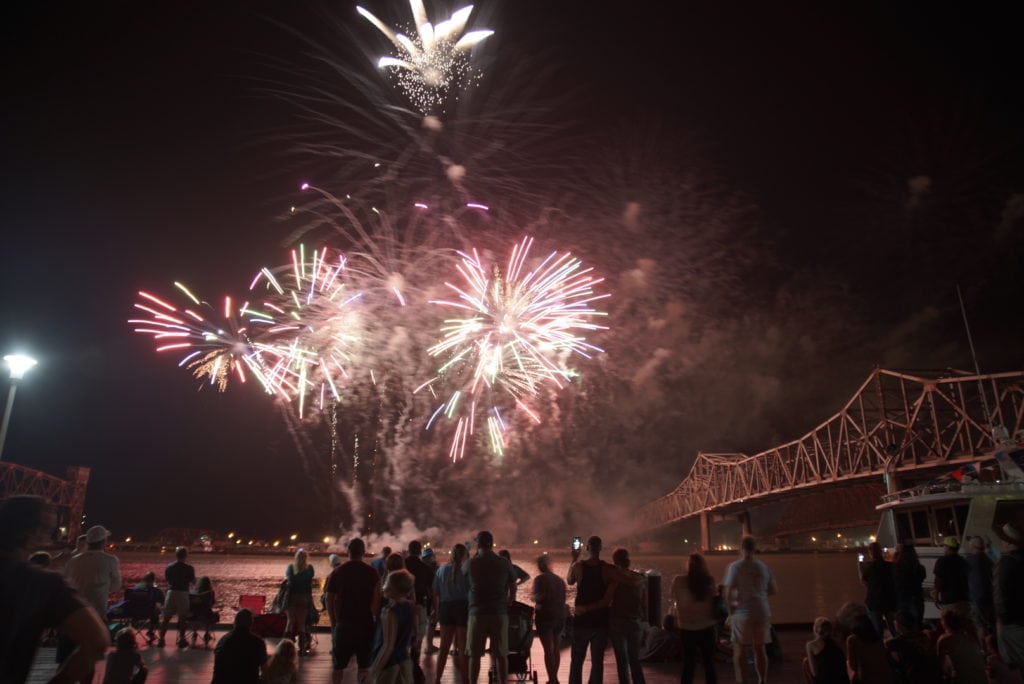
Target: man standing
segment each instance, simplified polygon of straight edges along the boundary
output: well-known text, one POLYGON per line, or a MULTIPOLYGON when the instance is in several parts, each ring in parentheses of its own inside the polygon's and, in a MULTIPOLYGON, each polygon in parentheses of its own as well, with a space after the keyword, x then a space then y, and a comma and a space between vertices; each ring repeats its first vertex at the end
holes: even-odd
POLYGON ((379 613, 381 602, 381 581, 375 570, 364 562, 365 544, 361 538, 355 538, 348 543, 348 561, 334 569, 328 577, 326 587, 326 600, 332 635, 333 681, 341 683, 345 669, 354 654, 357 663, 359 681, 363 680, 371 664, 371 660, 376 617, 379 613))
POLYGON ((251 633, 253 615, 251 611, 243 608, 236 613, 233 629, 220 639, 215 649, 213 675, 211 684, 257 684, 260 680, 267 659, 266 644, 262 638, 251 633))
POLYGON ((995 609, 998 620, 997 633, 997 641, 1000 654, 1006 663, 1024 671, 1024 553, 1021 528, 1013 523, 1008 523, 1001 528, 1001 536, 1006 544, 1006 552, 1001 556, 996 569, 995 586, 995 609))
POLYGON ((371 567, 377 572, 379 576, 383 579, 386 573, 386 569, 385 564, 388 557, 392 554, 392 549, 388 546, 384 546, 379 556, 370 563, 371 567))
POLYGON ((515 590, 515 577, 510 563, 493 552, 493 535, 488 531, 481 531, 476 538, 479 552, 466 563, 466 570, 469 580, 467 640, 466 648, 470 664, 470 681, 474 684, 478 681, 485 642, 490 641, 492 658, 499 682, 507 682, 508 674, 507 658, 508 654, 508 607, 515 590))
POLYGON ((610 615, 606 594, 616 579, 616 569, 599 558, 603 543, 599 536, 591 536, 587 541, 586 548, 588 555, 585 560, 578 560, 580 550, 572 549, 572 562, 566 579, 569 585, 579 585, 576 596, 569 678, 569 684, 582 684, 582 670, 588 647, 591 655, 591 668, 588 680, 589 684, 600 684, 603 680, 603 667, 604 653, 607 646, 610 615))
POLYGON ((432 603, 433 579, 434 573, 431 569, 421 558, 422 546, 418 540, 409 542, 407 555, 405 559, 405 566, 414 579, 414 589, 415 597, 414 618, 416 630, 414 639, 410 649, 410 653, 413 665, 413 674, 414 682, 421 682, 426 679, 420 665, 420 658, 422 643, 428 629, 428 610, 432 603))
POLYGON ((627 548, 617 548, 613 553, 612 558, 614 565, 621 571, 634 577, 634 582, 630 584, 615 581, 611 602, 609 633, 616 659, 619 684, 645 684, 645 679, 639 657, 639 651, 643 628, 643 623, 647 621, 647 584, 644 576, 629 569, 631 563, 627 548))
POLYGON ((771 571, 763 562, 753 557, 756 549, 756 540, 751 536, 745 536, 741 541, 741 559, 729 565, 723 581, 726 596, 731 607, 730 616, 734 671, 737 683, 743 680, 743 659, 745 647, 750 647, 754 653, 756 670, 759 684, 766 682, 767 668, 767 658, 765 646, 770 640, 770 611, 768 596, 778 593, 771 571))
POLYGON ((73 557, 68 563, 67 576, 69 583, 78 590, 104 620, 110 593, 120 588, 121 580, 119 562, 117 557, 102 551, 111 533, 99 524, 90 528, 86 534, 86 551, 73 557))
POLYGON ((158 646, 162 648, 165 644, 165 637, 171 618, 176 615, 179 635, 177 643, 179 648, 187 647, 188 643, 185 637, 186 629, 186 622, 190 609, 190 587, 195 583, 196 578, 193 566, 185 562, 188 554, 186 547, 178 546, 175 551, 176 562, 169 563, 165 569, 165 578, 168 584, 164 605, 163 618, 160 626, 158 646))
POLYGON ((0 682, 21 682, 27 679, 44 629, 58 627, 68 640, 71 650, 51 681, 86 681, 90 678, 97 658, 101 657, 109 642, 108 632, 102 620, 88 604, 80 598, 58 573, 50 572, 27 562, 31 551, 47 543, 56 523, 54 511, 38 497, 16 496, 0 503, 0 682))
MULTIPOLYGON (((111 532, 105 528, 97 524, 86 531, 86 550, 70 559, 66 571, 68 583, 77 590, 102 619, 106 619, 108 601, 110 593, 120 588, 121 582, 119 562, 116 557, 103 551, 111 532)), ((76 646, 63 631, 59 636, 56 652, 56 662, 64 663, 76 646)))
POLYGON ((934 567, 934 582, 933 597, 942 605, 952 607, 956 604, 964 604, 964 614, 969 614, 966 608, 969 600, 968 577, 968 565, 965 559, 959 554, 960 544, 956 536, 947 536, 944 540, 944 555, 936 560, 934 567))
POLYGON ((975 536, 970 540, 969 547, 972 551, 966 558, 968 569, 968 590, 971 607, 971 617, 977 627, 983 629, 985 634, 994 633, 993 577, 994 565, 986 552, 984 540, 979 536, 975 536))

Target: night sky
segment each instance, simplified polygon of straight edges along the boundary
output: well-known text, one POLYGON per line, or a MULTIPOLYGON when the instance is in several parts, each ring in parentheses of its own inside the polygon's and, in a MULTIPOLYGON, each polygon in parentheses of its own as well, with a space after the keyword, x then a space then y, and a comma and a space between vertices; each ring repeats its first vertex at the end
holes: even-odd
MULTIPOLYGON (((684 475, 695 451, 760 450, 804 433, 839 408, 874 365, 968 368, 970 364, 954 288, 964 289, 983 371, 1019 369, 1024 321, 1018 306, 1024 249, 1024 102, 1016 28, 1008 7, 938 3, 926 8, 878 2, 840 8, 816 3, 612 3, 575 0, 480 0, 472 24, 497 30, 487 49, 504 57, 492 64, 539 63, 538 80, 521 91, 545 111, 540 118, 566 131, 536 158, 546 169, 569 148, 579 163, 604 159, 611 139, 623 150, 653 139, 663 165, 715 187, 709 202, 741 203, 739 241, 709 241, 716 261, 742 263, 720 308, 702 299, 715 323, 688 334, 696 350, 669 348, 704 374, 680 375, 703 428, 675 433, 671 453, 598 467, 630 470, 638 500, 663 493, 684 475), (709 352, 710 329, 733 340, 761 340, 757 352, 729 344, 709 352)), ((280 2, 116 3, 14 4, 3 9, 3 181, 0 194, 5 239, 0 280, 0 347, 34 354, 41 362, 19 389, 4 459, 60 475, 69 464, 90 466, 87 521, 140 537, 166 527, 239 528, 268 538, 298 531, 313 538, 333 531, 272 405, 257 391, 196 391, 199 383, 126 325, 138 289, 166 290, 178 279, 208 294, 240 288, 262 264, 279 261, 290 230, 279 220, 318 167, 290 153, 298 108, 268 94, 268 82, 285 80, 281 64, 298 66, 289 87, 301 92, 312 40, 336 48, 339 61, 371 77, 375 67, 346 45, 351 31, 382 53, 386 47, 349 4, 280 2)), ((366 7, 388 20, 406 15, 405 3, 367 0, 366 7)), ((508 71, 485 71, 484 79, 515 92, 508 71)), ((567 245, 586 258, 589 244, 566 234, 567 245)))

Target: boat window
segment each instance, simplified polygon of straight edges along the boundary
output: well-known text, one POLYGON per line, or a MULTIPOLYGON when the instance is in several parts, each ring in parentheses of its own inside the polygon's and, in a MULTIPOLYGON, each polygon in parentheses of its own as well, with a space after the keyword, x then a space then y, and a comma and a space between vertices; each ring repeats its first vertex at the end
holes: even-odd
POLYGON ((931 534, 928 522, 927 510, 916 510, 910 512, 913 536, 914 540, 927 539, 931 539, 931 534))
POLYGON ((993 521, 993 529, 1001 528, 1006 522, 1015 521, 1019 524, 1024 520, 1024 500, 1019 499, 1015 500, 1003 500, 997 501, 993 521))
POLYGON ((896 514, 897 541, 903 543, 901 542, 912 540, 915 538, 912 530, 910 514, 904 510, 896 514))
POLYGON ((958 528, 958 535, 962 535, 966 528, 967 519, 970 507, 970 504, 965 503, 956 505, 955 508, 956 519, 958 528))
POLYGON ((935 507, 934 512, 937 532, 939 537, 954 536, 959 536, 952 506, 945 506, 943 507, 935 507))

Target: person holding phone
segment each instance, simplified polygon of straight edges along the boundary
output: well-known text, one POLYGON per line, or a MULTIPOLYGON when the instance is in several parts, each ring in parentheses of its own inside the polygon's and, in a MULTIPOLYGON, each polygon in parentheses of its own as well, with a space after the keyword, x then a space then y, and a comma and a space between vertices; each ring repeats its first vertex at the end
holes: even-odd
POLYGON ((647 581, 643 575, 622 570, 600 559, 603 541, 596 535, 588 538, 586 545, 587 557, 582 560, 574 538, 571 565, 568 572, 567 581, 569 585, 578 585, 575 606, 569 680, 569 684, 582 684, 582 666, 589 647, 591 656, 590 684, 600 684, 603 680, 603 667, 604 653, 608 643, 610 618, 609 606, 613 592, 608 591, 615 582, 630 585, 647 581))

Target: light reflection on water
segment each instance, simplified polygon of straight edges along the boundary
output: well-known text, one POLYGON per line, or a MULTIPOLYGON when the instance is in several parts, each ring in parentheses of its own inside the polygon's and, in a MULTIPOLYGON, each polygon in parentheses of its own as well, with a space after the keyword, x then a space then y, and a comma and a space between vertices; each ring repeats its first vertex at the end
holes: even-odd
MULTIPOLYGON (((833 615, 845 601, 862 601, 865 592, 857 577, 855 555, 842 553, 790 553, 765 555, 761 557, 774 573, 781 592, 771 602, 774 620, 779 623, 812 622, 818 615, 833 615)), ((231 622, 240 594, 261 594, 267 597, 268 606, 275 596, 291 558, 287 556, 203 554, 196 553, 188 557, 198 576, 207 575, 213 583, 223 622, 231 622)), ((162 581, 163 568, 174 559, 169 554, 149 553, 119 553, 125 586, 134 586, 149 569, 157 573, 159 587, 165 586, 162 581)), ((657 569, 662 575, 663 613, 669 606, 669 590, 673 576, 683 571, 687 556, 640 555, 633 557, 633 570, 657 569)), ((733 555, 709 555, 709 567, 717 582, 721 582, 727 565, 737 558, 733 555)), ((511 553, 515 562, 532 575, 536 573, 534 549, 511 553)), ((568 554, 552 553, 552 571, 564 577, 570 564, 568 554)), ((314 557, 313 563, 317 577, 322 579, 327 573, 326 557, 314 557)), ((529 604, 529 581, 519 587, 518 599, 529 604)), ((569 602, 573 600, 574 588, 570 587, 569 602)))

